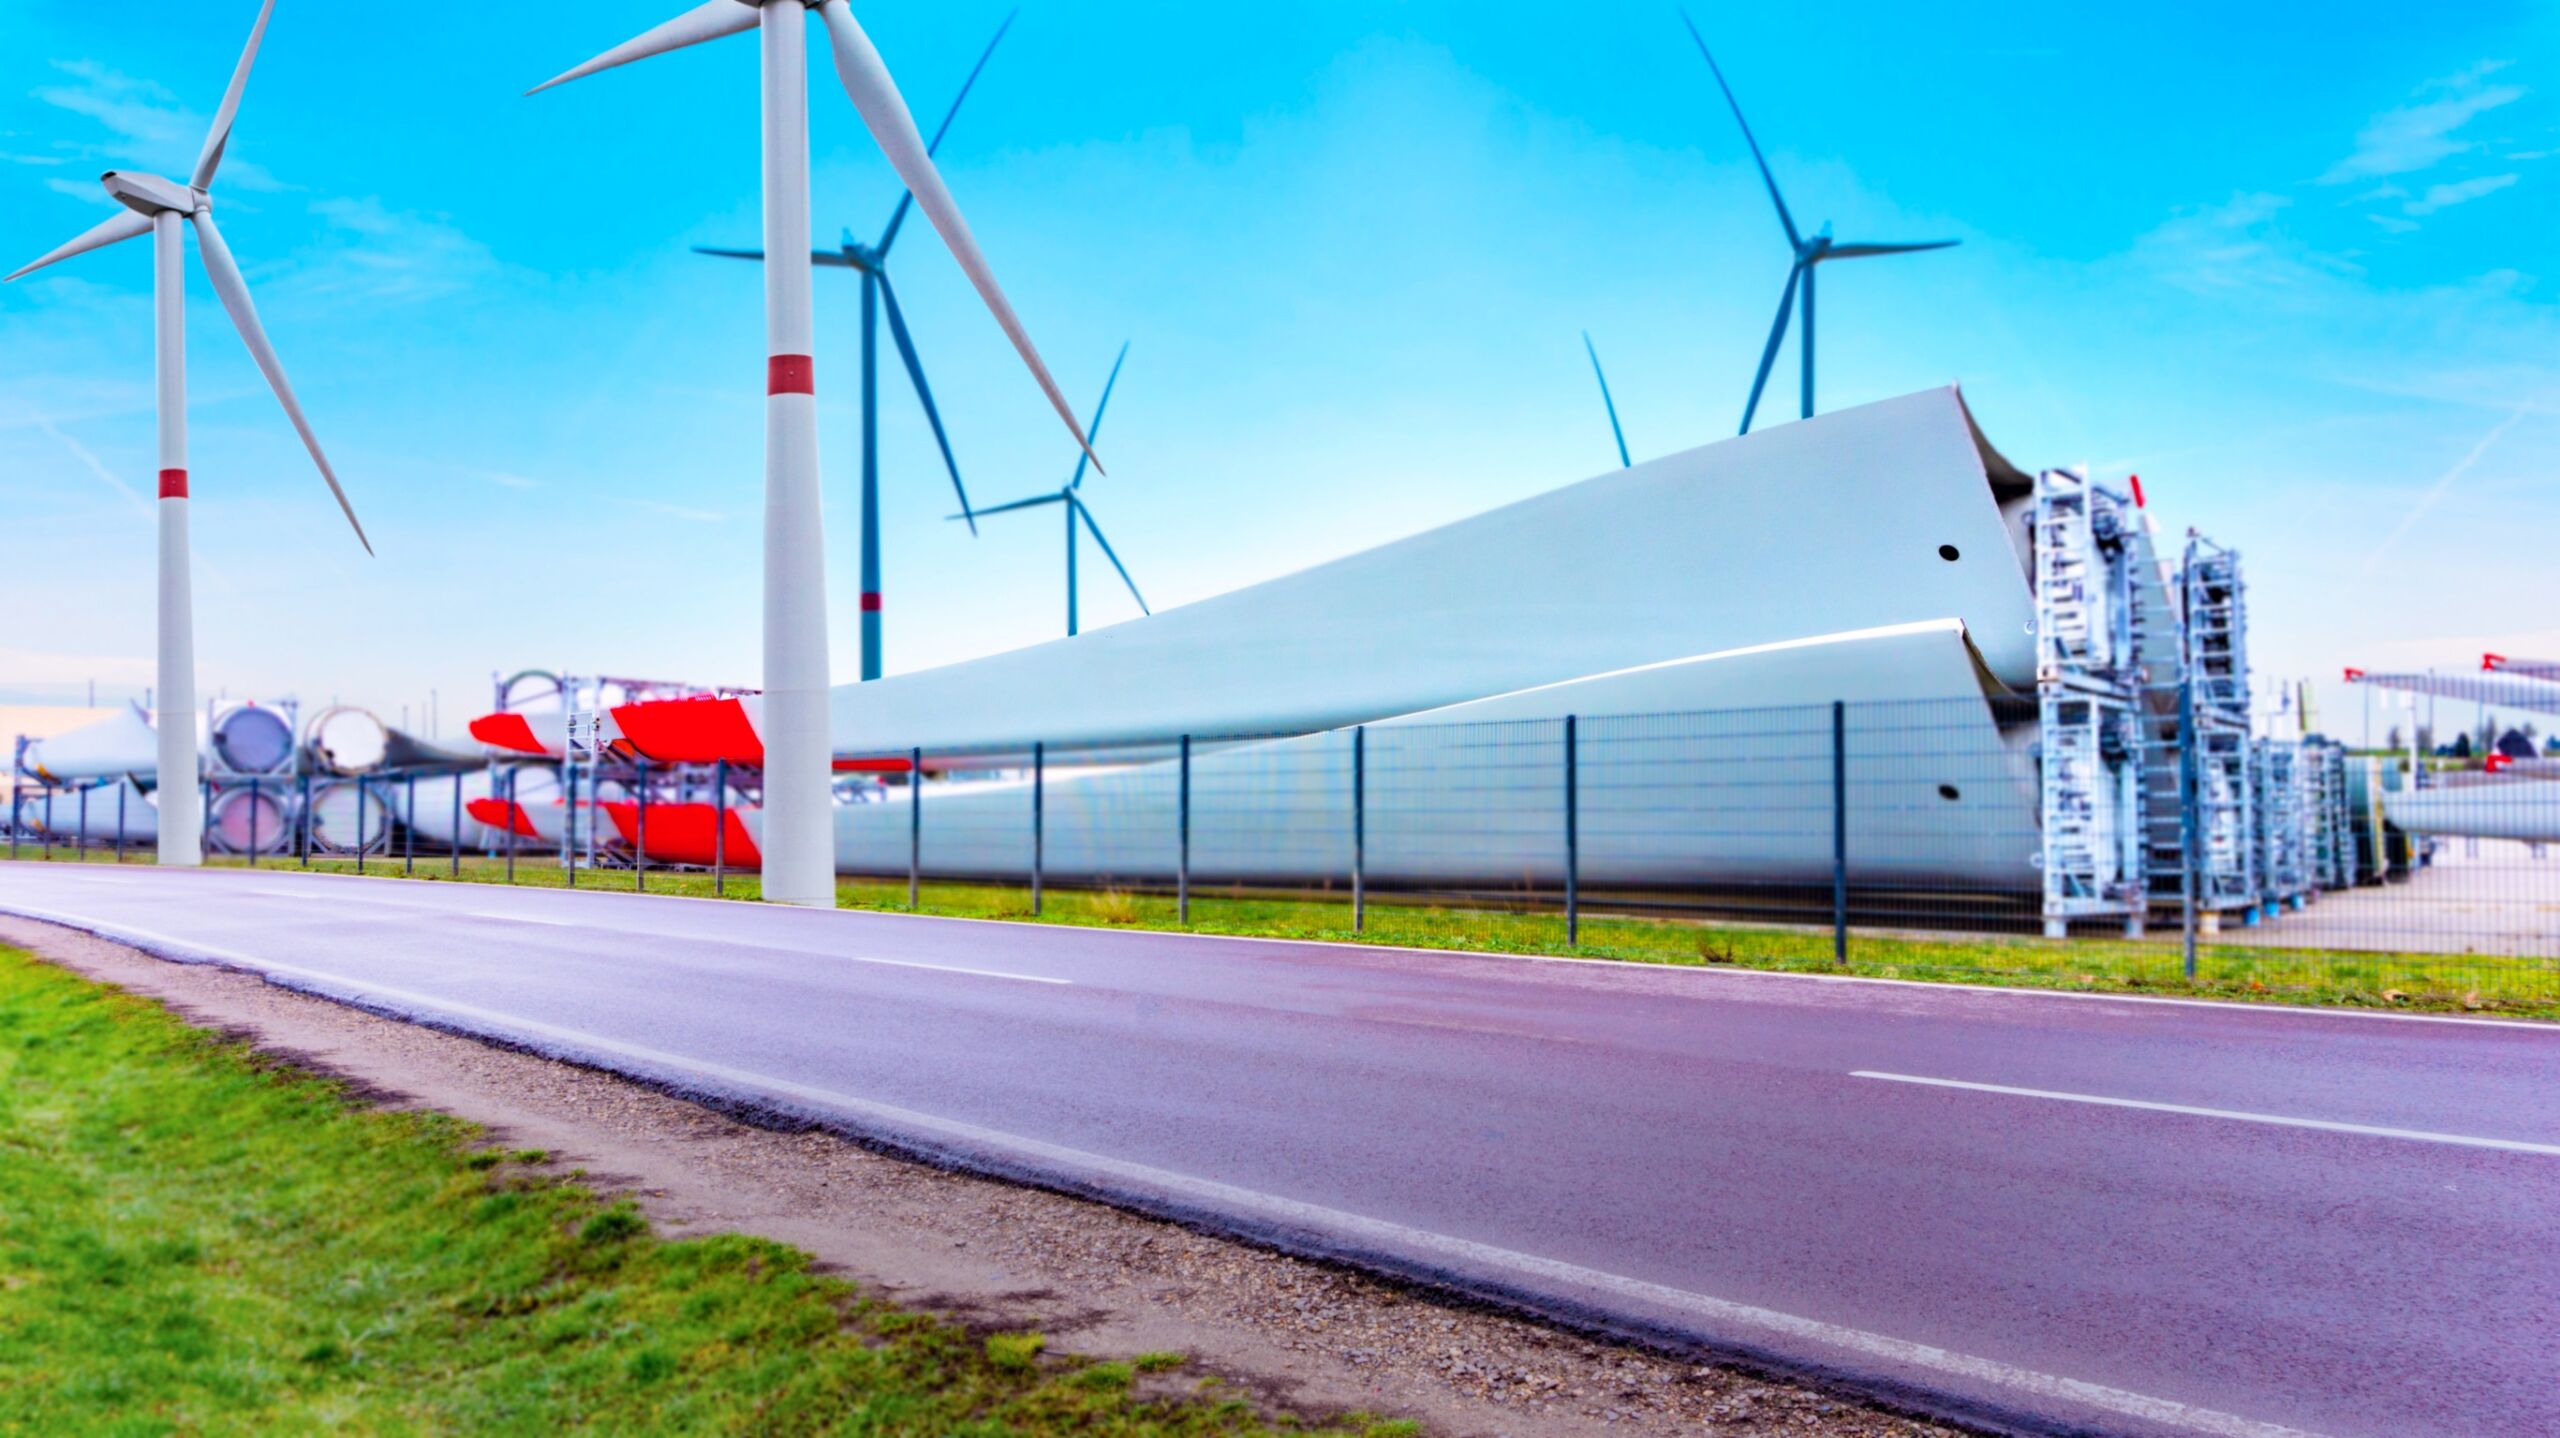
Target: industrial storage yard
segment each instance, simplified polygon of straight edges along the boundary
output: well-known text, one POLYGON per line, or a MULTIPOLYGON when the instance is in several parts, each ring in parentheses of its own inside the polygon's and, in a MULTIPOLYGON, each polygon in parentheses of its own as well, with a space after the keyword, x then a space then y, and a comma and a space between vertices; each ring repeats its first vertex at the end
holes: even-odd
MULTIPOLYGON (((2015 240, 1860 198, 1841 237, 1799 205, 1843 180, 1752 127, 1721 13, 1654 17, 1735 181, 1760 268, 1710 288, 1784 286, 1749 373, 1681 374, 1715 418, 1643 453, 1591 332, 1558 346, 1584 443, 1501 455, 1517 394, 1433 399, 1413 355, 1518 347, 1471 330, 1361 341, 1350 295, 1291 314, 1376 390, 1374 431, 1239 388, 1273 372, 1216 355, 1243 284, 1150 243, 1161 307, 1058 304, 1058 217, 1124 203, 1024 212, 943 146, 1001 54, 1090 43, 1018 13, 971 33, 944 110, 909 112, 903 25, 842 0, 709 0, 674 15, 553 16, 468 58, 537 80, 544 46, 635 35, 509 100, 565 138, 508 204, 583 224, 683 175, 751 173, 752 193, 649 241, 644 328, 599 339, 592 393, 452 402, 398 364, 332 350, 310 410, 286 370, 315 314, 432 290, 457 333, 521 277, 440 241, 477 282, 436 290, 390 251, 414 213, 352 189, 311 207, 379 247, 370 298, 331 301, 251 140, 314 114, 303 8, 243 0, 223 90, 194 17, 168 88, 84 57, 34 93, 167 169, 47 183, 107 214, 10 275, 33 334, 92 303, 90 330, 154 382, 66 422, 124 436, 112 463, 55 421, 50 378, 23 380, 27 421, 149 520, 149 626, 99 645, 153 652, 74 704, 57 655, 0 647, 0 740, 12 741, 0 873, 0 1147, 0 1380, 0 1427, 997 1433, 2047 1433, 2315 1438, 2560 1433, 2544 1242, 2560 1191, 2560 656, 2549 592, 2514 592, 2466 627, 2382 623, 2457 578, 2415 570, 2406 538, 2547 402, 2520 362, 2454 370, 2524 388, 2352 563, 2313 548, 2331 501, 2240 507, 2170 402, 2111 460, 2081 406, 2141 409, 2101 336, 2007 335, 2028 364, 1964 382, 1882 295, 2020 261, 2015 240), (432 465, 514 495, 562 486, 482 462, 543 428, 624 467, 681 412, 727 467, 667 500, 588 483, 563 526, 493 518, 456 543, 432 465), (189 285, 204 282, 257 374, 255 420, 329 491, 257 507, 249 523, 291 562, 239 571, 240 369, 190 387, 189 285), (1346 522, 1338 490, 1262 469, 1254 437, 1332 425, 1440 498, 1346 522), (884 599, 896 562, 1038 526, 1065 548, 918 623, 884 599), (1179 500, 1109 469, 1152 386, 1255 411, 1153 461, 1195 475, 1179 500), (447 455, 323 447, 354 374, 403 391, 447 455), (672 354, 719 353, 696 292, 760 323, 753 385, 625 380, 672 354), (440 552, 426 591, 305 579, 401 547, 440 552), (652 127, 718 66, 735 113, 680 145, 652 127), (2306 613, 2374 654, 2306 680, 2306 613), (243 597, 310 584, 291 625, 242 639, 243 597), (827 240, 847 174, 895 201, 827 240), (1274 510, 1222 499, 1220 465, 1288 489, 1274 510), (1055 467, 1030 480, 964 458, 974 442, 1055 467), (154 498, 117 477, 149 439, 154 498), (714 532, 756 513, 753 558, 714 532), (83 288, 148 274, 118 308, 83 288)), ((2523 180, 2413 177, 2542 153, 2455 132, 2535 90, 2482 60, 2376 120, 2306 195, 2364 207, 2382 246, 2523 180)), ((2248 193, 2142 235, 2134 259, 2185 243, 2208 306, 2260 264, 2296 296, 2393 262, 2359 247, 2308 261, 2261 228, 2293 199, 2248 193)), ((1530 135, 1503 119, 1504 160, 1616 136, 1596 119, 1530 135)), ((16 616, 12 644, 129 620, 16 616)), ((1662 162, 1628 143, 1601 167, 1641 194, 1662 162)), ((1004 158, 1016 180, 1085 143, 1053 136, 1004 158)), ((1202 188, 1221 143, 1182 132, 1179 169, 1202 188)), ((2396 404, 2452 382, 2355 377, 2396 404)), ((1370 262, 1421 239, 1384 226, 1356 244, 1370 262)), ((481 137, 475 176, 535 163, 481 137)), ((506 344, 564 354, 529 310, 506 344)), ((2497 493, 2528 532, 2540 501, 2512 478, 2497 493)), ((1329 84, 1413 40, 1368 38, 1329 84)), ((90 139, 11 161, 87 166, 90 139)), ((1412 115, 1362 114, 1358 153, 1412 115)), ((561 295, 631 277, 555 269, 561 295)))

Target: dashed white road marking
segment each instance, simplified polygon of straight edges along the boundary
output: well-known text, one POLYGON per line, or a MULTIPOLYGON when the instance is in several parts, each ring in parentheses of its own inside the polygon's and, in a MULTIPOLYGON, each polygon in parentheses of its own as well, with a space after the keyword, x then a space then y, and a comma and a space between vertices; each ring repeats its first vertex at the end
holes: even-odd
POLYGON ((1855 1071, 1849 1076, 1856 1078, 2100 1106, 2158 1112, 2384 1138, 2560 1157, 2560 1145, 2408 1129, 2141 1100, 1873 1071, 1855 1071))

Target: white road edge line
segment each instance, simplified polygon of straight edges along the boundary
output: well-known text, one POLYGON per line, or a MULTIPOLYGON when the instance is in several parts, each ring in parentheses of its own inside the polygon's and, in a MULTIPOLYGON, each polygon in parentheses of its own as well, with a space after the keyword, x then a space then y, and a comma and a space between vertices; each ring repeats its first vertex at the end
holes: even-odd
POLYGON ((1874 1071, 1853 1071, 1850 1077, 1907 1084, 2175 1114, 2376 1137, 2560 1157, 2560 1145, 2397 1128, 2056 1091, 1874 1071))
MULTIPOLYGON (((1058 986, 1078 986, 1072 979, 853 954, 827 953, 819 956, 827 960, 894 967, 1058 986)), ((569 921, 462 910, 441 910, 402 905, 441 917, 485 919, 497 922, 563 928, 589 928, 569 921)), ((0 912, 105 932, 94 927, 95 922, 0 901, 0 912)), ((122 930, 184 949, 202 948, 191 941, 129 927, 122 930)), ((279 967, 259 960, 262 966, 279 967)))
MULTIPOLYGON (((596 926, 571 920, 474 910, 448 909, 429 904, 404 904, 381 900, 359 900, 371 907, 392 908, 406 914, 475 919, 499 923, 574 929, 602 933, 596 926)), ((826 959, 1064 986, 1076 986, 1076 981, 1064 978, 989 970, 972 967, 830 952, 822 955, 826 959)), ((309 896, 270 888, 245 891, 250 895, 300 901, 309 896)))
MULTIPOLYGON (((1141 929, 1109 929, 1017 919, 984 918, 866 909, 794 910, 882 920, 1023 927, 1058 933, 1175 937, 1199 942, 1298 946, 1354 954, 1381 953, 1557 965, 1581 965, 1645 973, 1690 975, 1702 981, 1789 981, 1818 985, 1859 985, 1910 988, 1942 996, 1995 995, 2135 1006, 2200 1008, 2270 1018, 2408 1023, 2560 1034, 2560 1021, 2488 1018, 2446 1014, 2388 1012, 2340 1007, 1990 984, 1663 963, 1646 961, 1263 936, 1141 929)), ((723 904, 741 901, 704 896, 594 889, 525 891, 549 894, 575 893, 676 903, 723 904)), ((296 880, 370 882, 399 876, 314 872, 295 874, 296 880)))
POLYGON ((2324 1438, 2318 1434, 1756 1306, 1748 1305, 1040 1141, 778 1078, 402 990, 374 986, 135 928, 96 924, 8 903, 0 911, 69 925, 108 939, 256 972, 302 980, 349 998, 395 1001, 425 1015, 469 1021, 485 1036, 526 1042, 539 1039, 591 1062, 610 1057, 667 1078, 709 1077, 756 1095, 817 1105, 983 1152, 988 1150, 1070 1173, 1105 1176, 1136 1188, 1432 1259, 1469 1263, 1612 1295, 1721 1325, 1746 1328, 2216 1438, 2324 1438))

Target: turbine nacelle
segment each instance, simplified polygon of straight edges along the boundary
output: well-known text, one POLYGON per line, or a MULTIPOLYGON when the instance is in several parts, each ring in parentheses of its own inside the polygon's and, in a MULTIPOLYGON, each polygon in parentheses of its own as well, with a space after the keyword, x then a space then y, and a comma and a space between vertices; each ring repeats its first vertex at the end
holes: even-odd
POLYGON ((188 217, 211 207, 209 193, 142 172, 110 171, 101 176, 101 185, 119 203, 147 218, 167 211, 188 217))

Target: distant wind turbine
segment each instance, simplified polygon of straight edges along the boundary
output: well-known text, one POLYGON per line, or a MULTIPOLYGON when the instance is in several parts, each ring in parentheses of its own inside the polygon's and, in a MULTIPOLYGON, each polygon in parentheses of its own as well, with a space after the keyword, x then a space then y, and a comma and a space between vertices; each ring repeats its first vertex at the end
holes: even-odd
POLYGON ((1582 335, 1608 415, 1622 467, 1632 467, 1623 431, 1605 375, 1589 334, 1586 330, 1582 335))
POLYGON ((932 161, 928 147, 878 53, 844 0, 707 0, 698 6, 538 86, 537 91, 638 60, 754 29, 761 37, 764 244, 768 350, 763 612, 764 686, 760 732, 764 760, 763 895, 770 902, 831 908, 835 901, 825 584, 814 384, 805 16, 815 8, 829 35, 840 80, 868 129, 1072 433, 1076 419, 1009 303, 932 161))
POLYGON ((1748 433, 1801 289, 1801 326, 1799 335, 1802 417, 1811 418, 1815 412, 1815 283, 1817 266, 1830 261, 1942 249, 1961 243, 1956 240, 1909 243, 1841 243, 1834 240, 1828 222, 1812 237, 1801 234, 1732 91, 1696 25, 1684 10, 1680 14, 1727 100, 1770 194, 1793 254, 1789 277, 1746 404, 1740 432, 1748 433))
MULTIPOLYGON (((887 270, 887 260, 915 196, 904 192, 874 245, 864 246, 846 229, 840 248, 812 252, 814 265, 852 269, 861 276, 861 493, 859 527, 861 563, 860 588, 860 679, 877 680, 883 673, 883 581, 879 506, 877 349, 879 320, 884 306, 892 337, 933 434, 973 534, 975 522, 953 452, 887 270)), ((927 147, 927 157, 934 156, 978 78, 1019 12, 1008 13, 963 83, 927 147)), ((764 251, 695 246, 698 254, 762 261, 764 251)))
POLYGON ((186 185, 147 174, 110 170, 100 181, 123 211, 5 278, 11 280, 64 259, 150 232, 154 238, 159 454, 157 664, 158 864, 190 867, 202 864, 202 812, 195 714, 184 353, 184 255, 181 220, 193 224, 202 263, 226 311, 368 554, 371 546, 287 380, 278 356, 263 330, 240 272, 213 218, 211 186, 227 145, 249 74, 275 4, 265 0, 186 185))
MULTIPOLYGON (((1087 461, 1081 455, 1069 480, 1058 491, 975 511, 983 517, 1055 504, 1063 507, 1066 545, 1066 634, 1071 637, 1079 633, 1078 576, 1079 520, 1120 575, 1144 614, 1152 611, 1080 496, 1080 487, 1087 461)), ((1088 451, 1100 425, 1130 345, 1124 341, 1083 438, 1088 451)))

